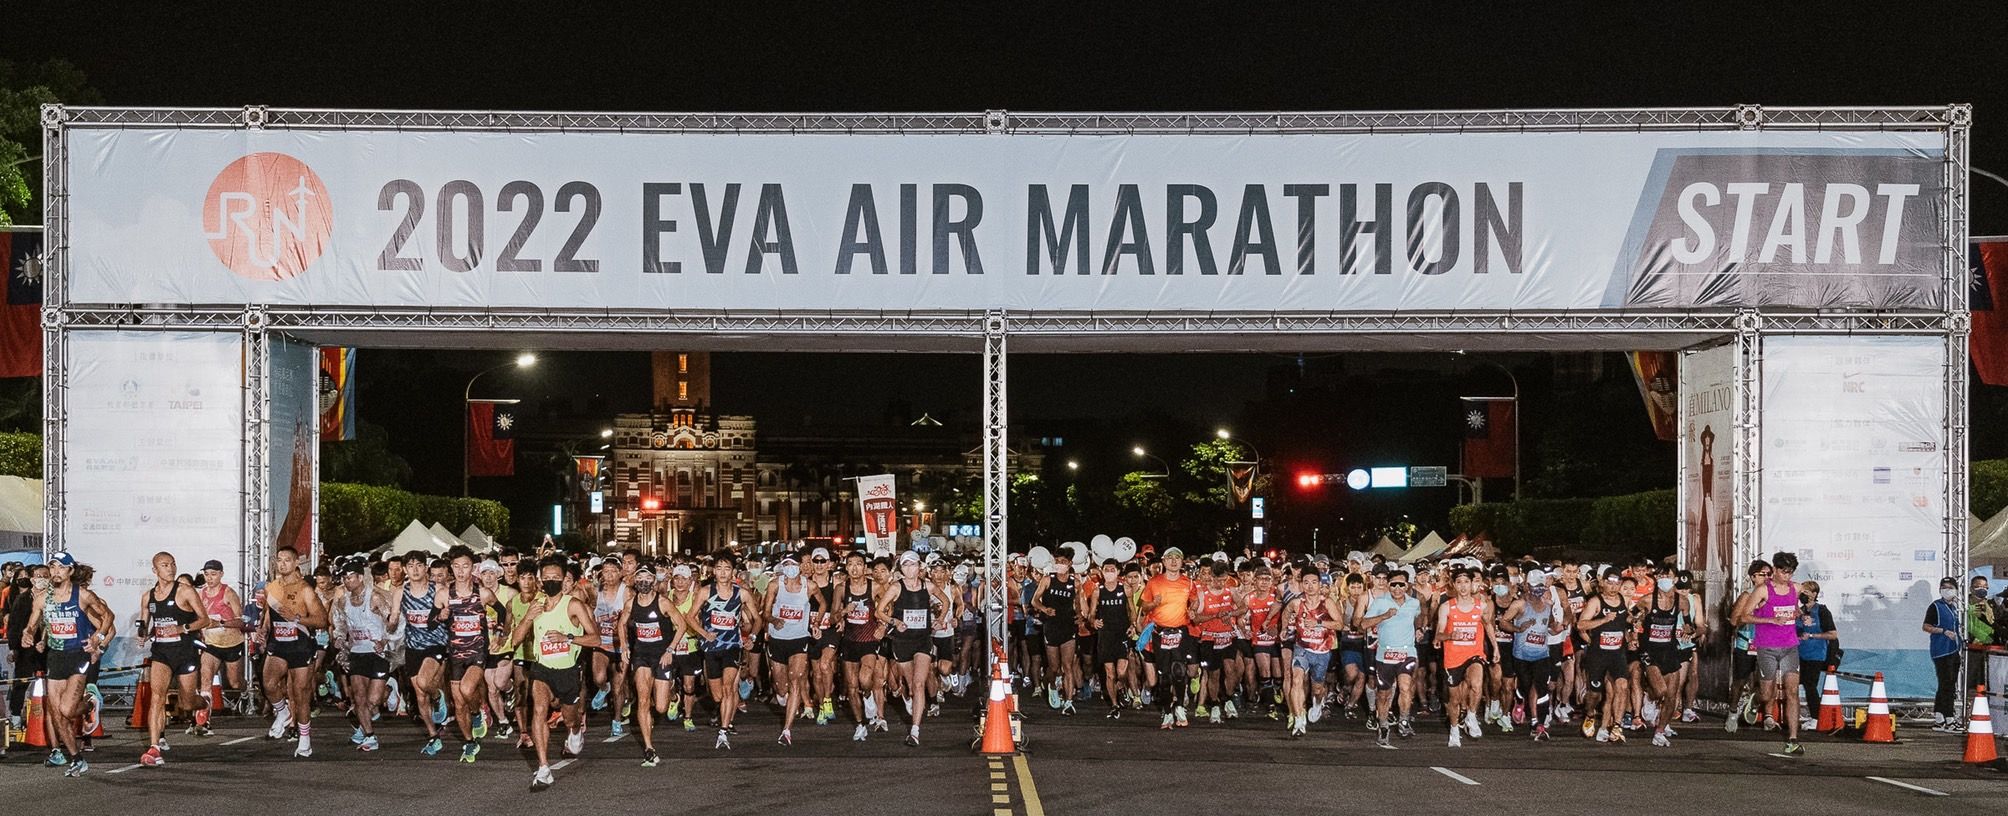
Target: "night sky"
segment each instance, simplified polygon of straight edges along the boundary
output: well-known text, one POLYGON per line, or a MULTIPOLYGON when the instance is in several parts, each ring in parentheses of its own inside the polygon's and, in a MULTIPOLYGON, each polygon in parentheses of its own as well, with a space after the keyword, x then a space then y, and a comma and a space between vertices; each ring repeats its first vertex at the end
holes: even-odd
MULTIPOLYGON (((0 57, 28 63, 58 56, 81 67, 108 104, 619 111, 1154 111, 1331 110, 1770 105, 1976 104, 1973 165, 2008 174, 2007 13, 2000 4, 1540 4, 1537 14, 1518 4, 1328 4, 1286 11, 1240 2, 1193 13, 1176 4, 672 4, 597 13, 555 4, 345 3, 311 11, 210 3, 102 4, 17 2, 0 15, 0 57)), ((1239 415, 1289 359, 1272 355, 1098 356, 1014 359, 1014 419, 1072 419, 1161 412, 1201 428, 1239 415)), ((860 358, 735 354, 720 357, 715 392, 720 408, 791 421, 840 409, 875 412, 883 401, 941 415, 974 412, 978 398, 977 360, 938 355, 860 358), (866 387, 887 391, 859 406, 866 387)), ((410 458, 424 439, 457 432, 457 394, 424 396, 389 412, 416 375, 461 384, 466 373, 504 358, 499 354, 375 352, 363 358, 364 418, 386 423, 410 458)), ((613 409, 637 407, 647 388, 645 354, 574 354, 522 388, 525 396, 601 396, 613 409)), ((2008 234, 2008 189, 1976 177, 1972 193, 1973 234, 2008 234)), ((457 461, 419 463, 417 489, 457 489, 457 461)), ((1320 358, 1306 366, 1368 368, 1388 363, 1320 358)))

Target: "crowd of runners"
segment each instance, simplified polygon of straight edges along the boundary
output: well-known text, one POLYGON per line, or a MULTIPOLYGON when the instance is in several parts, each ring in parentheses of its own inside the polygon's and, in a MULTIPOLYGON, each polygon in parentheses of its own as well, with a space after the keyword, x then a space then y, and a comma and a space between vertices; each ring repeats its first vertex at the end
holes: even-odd
MULTIPOLYGON (((914 550, 880 557, 810 547, 782 554, 771 565, 731 555, 651 558, 632 550, 598 559, 514 552, 339 558, 308 573, 292 549, 274 554, 270 578, 248 599, 238 596, 216 561, 187 576, 168 552, 152 558, 155 580, 131 629, 146 645, 146 767, 166 765, 170 731, 209 736, 210 685, 256 684, 272 716, 267 736, 311 758, 317 717, 338 722, 356 751, 380 751, 378 728, 393 724, 422 731, 421 754, 434 757, 455 741, 460 762, 475 763, 487 741, 509 742, 538 759, 532 788, 552 785, 551 754, 579 755, 590 723, 617 739, 633 733, 642 766, 656 766, 661 734, 703 732, 717 749, 730 749, 748 709, 773 715, 778 745, 791 746, 801 725, 834 726, 861 742, 903 726, 910 747, 947 704, 980 705, 986 660, 982 564, 914 550)), ((998 590, 1011 635, 1010 662, 1034 716, 1041 704, 1060 717, 1091 705, 1113 720, 1149 709, 1159 729, 1255 721, 1300 737, 1317 730, 1364 729, 1384 749, 1416 736, 1417 722, 1446 727, 1451 748, 1488 732, 1544 741, 1566 730, 1603 744, 1640 734, 1665 747, 1696 714, 1697 652, 1711 619, 1689 575, 1644 561, 1606 566, 1564 560, 1393 564, 1370 558, 1191 558, 1176 548, 1077 568, 1064 552, 1038 567, 1015 555, 998 590)), ((1800 656, 1836 637, 1813 583, 1794 581, 1795 557, 1783 553, 1752 565, 1740 596, 1724 608, 1733 631, 1741 712, 1784 735, 1786 755, 1798 755, 1800 656)), ((119 623, 66 554, 56 555, 36 589, 27 626, 48 683, 49 764, 82 775, 90 748, 77 729, 84 694, 119 623)))

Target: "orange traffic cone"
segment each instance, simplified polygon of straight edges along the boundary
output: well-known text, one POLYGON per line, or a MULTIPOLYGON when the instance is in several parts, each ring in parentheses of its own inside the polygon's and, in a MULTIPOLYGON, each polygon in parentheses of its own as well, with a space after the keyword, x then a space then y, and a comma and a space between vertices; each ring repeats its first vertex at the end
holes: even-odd
POLYGON ((220 675, 212 675, 212 680, 207 694, 210 704, 210 712, 215 713, 223 713, 226 709, 220 675))
POLYGON ((45 717, 47 704, 46 695, 46 683, 43 673, 37 672, 33 680, 27 697, 24 715, 25 732, 23 736, 23 743, 31 747, 48 748, 50 744, 45 717))
POLYGON ((1845 727, 1842 705, 1838 687, 1837 675, 1830 671, 1825 674, 1824 687, 1821 696, 1816 730, 1827 733, 1838 732, 1845 727))
POLYGON ((1871 691, 1867 720, 1863 733, 1863 741, 1874 743, 1895 743, 1894 730, 1894 722, 1890 712, 1882 672, 1876 672, 1871 691))
POLYGON ((150 712, 152 691, 149 679, 149 662, 143 661, 136 685, 133 708, 127 722, 129 729, 144 730, 148 728, 148 719, 150 712))
POLYGON ((92 739, 102 738, 106 736, 102 718, 103 706, 103 698, 94 683, 86 686, 85 708, 79 727, 79 736, 92 739))
POLYGON ((994 755, 1009 755, 1017 753, 1011 725, 1009 674, 1004 662, 1000 659, 993 664, 993 673, 984 722, 980 753, 994 755))
POLYGON ((1969 764, 1994 764, 1999 762, 2000 758, 1995 745, 1995 739, 1984 685, 1976 687, 1976 696, 1970 710, 1966 744, 1962 762, 1969 764))

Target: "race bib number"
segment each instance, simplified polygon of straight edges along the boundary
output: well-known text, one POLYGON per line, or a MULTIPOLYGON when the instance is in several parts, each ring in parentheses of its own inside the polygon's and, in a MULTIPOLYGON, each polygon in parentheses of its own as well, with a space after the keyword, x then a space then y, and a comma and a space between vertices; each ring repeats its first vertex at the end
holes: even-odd
POLYGON ((714 610, 709 613, 708 624, 710 628, 718 630, 728 630, 736 628, 738 624, 736 613, 730 611, 714 610))
POLYGON ((924 609, 901 609, 902 619, 908 630, 922 629, 928 627, 928 610, 924 609))
POLYGON ((1606 631, 1598 633, 1599 640, 1598 641, 1600 648, 1607 650, 1614 650, 1622 648, 1623 642, 1623 632, 1606 631))
POLYGON ((59 617, 50 617, 50 632, 52 637, 65 640, 74 639, 78 636, 77 618, 73 613, 59 617))
POLYGON ((1669 624, 1655 624, 1650 627, 1649 639, 1654 642, 1662 643, 1669 642, 1673 639, 1673 626, 1669 624))
POLYGON ((1548 634, 1545 629, 1537 628, 1527 632, 1525 641, 1528 645, 1537 646, 1545 646, 1548 641, 1548 634))
POLYGON ((178 622, 171 618, 155 618, 152 623, 153 638, 155 642, 177 642, 181 640, 181 628, 178 622))
POLYGON ((425 612, 407 612, 405 615, 408 626, 423 628, 429 626, 430 614, 425 612))
POLYGON ((650 622, 638 622, 634 624, 635 640, 639 642, 653 643, 662 641, 661 624, 650 622))
POLYGON ((274 621, 272 627, 274 641, 293 642, 299 639, 299 629, 297 625, 291 622, 279 621, 274 621))
POLYGON ((1791 622, 1796 618, 1798 610, 1796 606, 1790 605, 1778 605, 1773 607, 1773 616, 1775 621, 1782 624, 1791 622))
POLYGON ((455 615, 451 620, 451 632, 456 637, 469 638, 479 635, 483 630, 483 617, 477 613, 473 615, 455 615))
POLYGON ((871 618, 869 607, 864 602, 857 602, 849 605, 846 610, 845 619, 848 624, 855 625, 863 625, 869 622, 871 618))
POLYGON ((1170 648, 1178 648, 1182 643, 1184 632, 1174 628, 1173 629, 1163 630, 1161 634, 1161 645, 1170 648))
POLYGON ((1398 664, 1407 662, 1410 658, 1409 653, 1403 650, 1390 650, 1385 652, 1382 658, 1382 662, 1392 664, 1398 664))
POLYGON ((806 610, 802 608, 797 608, 784 606, 777 608, 776 613, 777 618, 782 621, 794 622, 804 620, 806 616, 806 610))
POLYGON ((670 650, 672 654, 681 655, 691 654, 690 639, 681 637, 672 642, 670 650))
POLYGON ((1479 627, 1474 623, 1461 621, 1454 625, 1451 634, 1451 639, 1455 644, 1466 646, 1475 644, 1479 636, 1479 627))
POLYGON ((568 654, 572 645, 569 639, 561 638, 554 639, 548 638, 539 641, 541 656, 551 657, 568 654))

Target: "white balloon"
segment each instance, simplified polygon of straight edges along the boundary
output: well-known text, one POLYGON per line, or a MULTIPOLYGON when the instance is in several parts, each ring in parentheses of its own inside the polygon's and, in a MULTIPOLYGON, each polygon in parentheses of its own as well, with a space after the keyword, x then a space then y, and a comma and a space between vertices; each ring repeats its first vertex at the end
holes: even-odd
POLYGON ((1135 557, 1138 549, 1136 542, 1130 536, 1116 538, 1112 543, 1110 557, 1120 562, 1126 562, 1135 557))
POLYGON ((1090 541, 1090 548, 1096 560, 1098 561, 1112 557, 1113 547, 1113 540, 1105 534, 1095 534, 1090 541))
POLYGON ((1044 572, 1053 562, 1053 554, 1043 545, 1031 547, 1027 555, 1029 564, 1035 572, 1044 572))
POLYGON ((1083 569, 1089 563, 1090 553, 1088 546, 1080 542, 1067 542, 1061 546, 1070 552, 1075 569, 1083 569))

